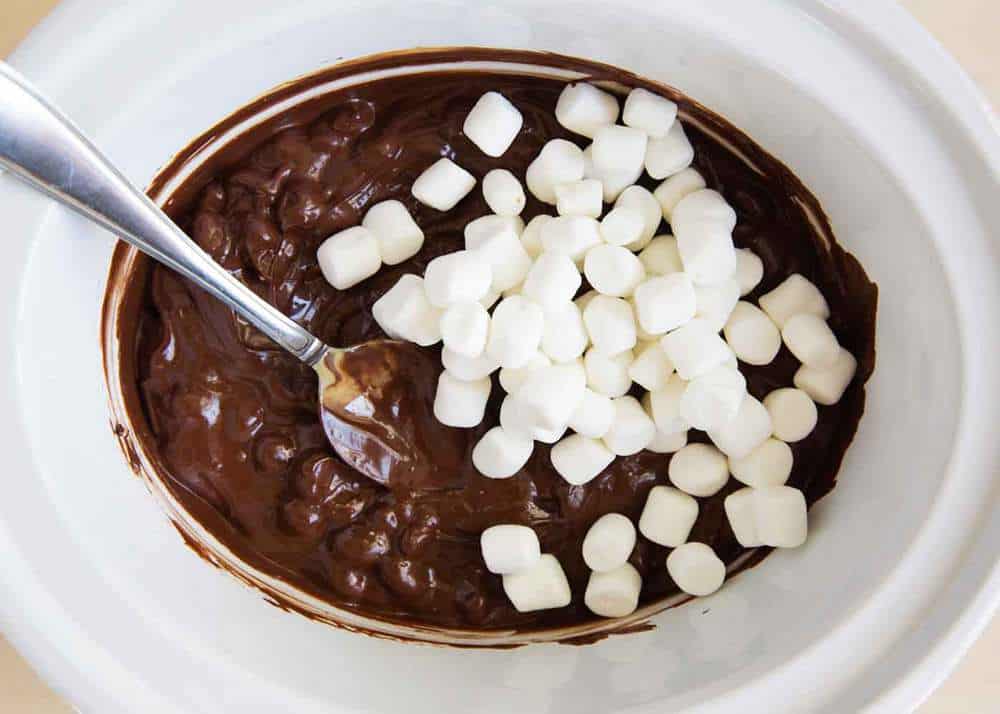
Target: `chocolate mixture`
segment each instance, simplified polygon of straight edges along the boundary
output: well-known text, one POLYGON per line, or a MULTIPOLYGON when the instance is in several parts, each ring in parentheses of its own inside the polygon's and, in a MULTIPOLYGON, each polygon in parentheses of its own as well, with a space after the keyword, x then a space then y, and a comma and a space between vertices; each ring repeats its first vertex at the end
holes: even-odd
MULTIPOLYGON (((586 486, 570 486, 553 470, 547 445, 538 444, 525 468, 510 480, 481 477, 471 465, 471 447, 497 422, 502 390, 495 384, 484 422, 472 430, 427 423, 423 448, 435 478, 385 486, 363 476, 333 453, 317 415, 317 376, 212 298, 165 268, 143 261, 131 280, 142 306, 123 322, 124 381, 136 384, 139 404, 131 417, 146 451, 155 454, 167 484, 200 521, 242 557, 270 573, 345 607, 389 619, 465 628, 544 628, 595 620, 581 600, 589 573, 581 557, 581 541, 594 519, 613 511, 637 520, 650 487, 667 483, 668 456, 647 452, 620 458, 586 486), (479 556, 480 531, 497 523, 528 524, 563 565, 573 589, 573 603, 564 609, 522 614, 515 611, 479 556)), ((492 168, 508 168, 520 177, 545 142, 558 136, 585 145, 555 122, 554 107, 562 82, 516 75, 453 72, 383 80, 324 96, 309 118, 288 117, 194 179, 199 184, 169 204, 170 212, 189 235, 235 276, 330 345, 345 346, 382 336, 370 306, 405 273, 422 274, 430 258, 463 248, 463 225, 489 212, 478 187, 453 210, 444 214, 417 203, 409 193, 414 179, 440 156, 449 156, 480 179, 492 168), (323 238, 359 222, 370 205, 391 198, 403 201, 427 235, 423 251, 402 265, 387 267, 352 289, 338 292, 322 279, 315 254, 323 238), (504 93, 524 115, 524 128, 500 159, 488 158, 461 133, 462 121, 479 96, 490 89, 504 93)), ((765 262, 764 280, 747 299, 754 300, 796 271, 815 281, 831 304, 831 326, 842 344, 859 358, 859 373, 838 405, 819 408, 819 425, 807 439, 792 446, 796 462, 789 483, 804 490, 810 505, 829 491, 864 408, 864 382, 873 368, 876 290, 856 261, 833 243, 816 201, 787 169, 720 118, 673 92, 645 83, 679 101, 686 123, 696 153, 695 166, 738 212, 735 242, 756 252, 765 262), (712 134, 723 135, 760 169, 754 170, 712 134), (819 224, 809 223, 804 205, 817 215, 819 224)), ((428 421, 440 366, 439 348, 410 348, 404 367, 407 387, 386 410, 400 409, 419 423, 428 421)), ((708 543, 727 564, 747 553, 734 539, 723 510, 723 499, 741 485, 732 480, 719 494, 700 501, 700 514, 690 540, 708 543)), ((642 605, 679 592, 664 569, 668 550, 641 537, 630 560, 643 576, 642 605)), ((774 363, 760 368, 741 364, 751 394, 760 399, 775 388, 789 386, 799 363, 783 348, 774 363)), ((530 197, 523 218, 553 210, 530 197)), ((623 73, 611 76, 629 85, 640 81, 623 73)), ((768 550, 760 549, 744 562, 757 562, 768 550)), ((702 433, 691 431, 692 442, 707 440, 702 433)))

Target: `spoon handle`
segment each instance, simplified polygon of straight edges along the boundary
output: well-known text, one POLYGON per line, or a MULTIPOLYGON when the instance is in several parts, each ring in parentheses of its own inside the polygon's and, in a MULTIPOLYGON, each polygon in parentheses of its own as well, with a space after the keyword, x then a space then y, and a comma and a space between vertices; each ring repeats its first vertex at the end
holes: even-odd
POLYGON ((120 237, 158 261, 170 267, 231 307, 282 347, 312 367, 327 349, 324 344, 228 273, 190 239, 143 193, 134 187, 73 124, 6 63, 0 62, 0 164, 27 183, 120 237))

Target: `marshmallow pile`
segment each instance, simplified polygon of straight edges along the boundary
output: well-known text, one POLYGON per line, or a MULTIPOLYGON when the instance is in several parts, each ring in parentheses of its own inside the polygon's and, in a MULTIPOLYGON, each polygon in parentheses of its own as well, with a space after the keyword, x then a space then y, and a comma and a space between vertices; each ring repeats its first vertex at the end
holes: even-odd
MULTIPOLYGON (((548 141, 528 167, 523 182, 508 170, 496 169, 483 176, 481 190, 492 212, 464 226, 465 249, 430 260, 423 276, 405 275, 373 305, 374 318, 388 335, 426 346, 442 341, 442 366, 433 412, 444 425, 468 428, 481 424, 497 373, 504 394, 498 424, 486 431, 472 451, 472 463, 485 478, 513 478, 530 459, 536 441, 551 445, 551 465, 568 483, 578 487, 596 478, 617 458, 647 450, 670 455, 669 483, 651 489, 637 528, 643 537, 671 549, 666 569, 682 591, 699 597, 715 591, 725 579, 725 566, 708 545, 687 541, 703 499, 719 492, 732 476, 747 486, 726 498, 725 509, 733 532, 742 546, 796 547, 806 538, 806 503, 801 491, 785 485, 794 464, 790 444, 805 438, 817 424, 817 405, 836 404, 853 378, 857 363, 828 326, 829 308, 819 288, 795 273, 754 303, 744 298, 763 280, 763 261, 751 251, 733 246, 736 212, 691 164, 695 155, 672 101, 640 88, 630 92, 621 111, 616 97, 588 83, 567 85, 554 110, 560 125, 593 141, 584 149, 562 138, 548 141), (790 387, 774 390, 762 402, 750 395, 738 364, 767 365, 783 345, 802 363, 790 387), (527 204, 525 188, 553 211, 525 223, 519 216, 527 204), (635 183, 644 173, 663 182, 652 192, 635 183), (687 443, 690 429, 706 432, 711 443, 687 443), (578 296, 585 278, 592 290, 578 296), (665 219, 672 233, 659 232, 665 219)), ((390 200, 372 207, 360 225, 332 236, 319 249, 323 274, 336 288, 350 287, 387 264, 399 263, 419 251, 424 235, 400 202, 390 200)), ((485 531, 480 545, 489 570, 502 575, 507 596, 520 612, 567 605, 571 595, 557 558, 541 554, 537 539, 528 527, 504 524, 485 531)), ((637 531, 627 517, 610 513, 593 524, 584 541, 584 558, 592 572, 584 600, 595 614, 618 618, 635 610, 643 582, 629 561, 637 531)), ((520 112, 502 95, 489 91, 474 105, 464 125, 465 135, 488 156, 500 157, 516 138, 523 122, 520 112)), ((443 157, 421 174, 411 189, 416 200, 439 211, 450 210, 475 187, 476 179, 452 160, 443 157)))

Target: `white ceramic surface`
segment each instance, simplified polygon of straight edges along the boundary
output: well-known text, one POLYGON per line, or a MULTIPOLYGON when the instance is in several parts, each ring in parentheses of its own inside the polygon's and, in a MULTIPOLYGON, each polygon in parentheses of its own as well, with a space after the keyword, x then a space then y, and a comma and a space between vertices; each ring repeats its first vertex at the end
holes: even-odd
POLYGON ((474 652, 396 644, 339 632, 277 610, 185 549, 139 481, 129 475, 110 433, 97 344, 99 305, 111 244, 105 236, 1 177, 0 202, 8 242, 1 275, 0 372, 8 408, 2 418, 11 456, 0 511, 0 610, 4 629, 51 682, 86 712, 377 712, 636 711, 898 711, 917 703, 951 666, 996 605, 999 447, 992 433, 1000 408, 977 396, 998 393, 993 353, 1000 342, 998 251, 990 229, 999 224, 1000 143, 977 94, 954 66, 902 11, 882 3, 787 0, 678 2, 548 2, 545 18, 529 0, 482 3, 305 1, 291 11, 261 0, 185 1, 162 7, 72 2, 62 5, 12 58, 141 184, 191 136, 271 85, 341 58, 414 45, 482 44, 554 50, 606 61, 672 84, 723 114, 788 163, 822 200, 840 240, 860 258, 880 287, 879 360, 861 433, 848 454, 837 490, 816 509, 808 547, 772 556, 711 599, 657 616, 658 630, 585 648, 535 646, 508 652, 474 652), (625 6, 638 19, 623 23, 625 6))

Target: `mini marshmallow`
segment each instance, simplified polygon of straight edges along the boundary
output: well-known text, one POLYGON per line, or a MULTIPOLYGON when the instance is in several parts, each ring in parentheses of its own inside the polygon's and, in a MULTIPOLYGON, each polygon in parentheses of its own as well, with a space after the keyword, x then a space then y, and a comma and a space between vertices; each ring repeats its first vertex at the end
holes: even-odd
POLYGON ((523 412, 523 407, 515 396, 509 395, 502 400, 499 416, 500 425, 508 432, 526 437, 547 444, 552 444, 560 440, 567 430, 566 426, 550 429, 532 425, 529 419, 523 412))
POLYGON ((424 241, 424 233, 413 219, 403 203, 396 200, 387 200, 374 205, 366 212, 361 225, 371 231, 376 237, 382 262, 388 265, 396 265, 405 261, 420 251, 424 241))
POLYGON ((647 450, 656 453, 663 454, 674 453, 688 444, 688 431, 681 431, 670 434, 664 433, 658 429, 652 442, 646 448, 647 450))
POLYGON ((636 242, 640 239, 643 232, 645 223, 642 215, 637 209, 626 207, 612 208, 600 221, 600 233, 603 240, 609 245, 622 246, 636 242))
POLYGON ((662 221, 662 211, 658 202, 650 191, 641 186, 635 185, 625 189, 617 199, 615 203, 615 208, 629 208, 637 211, 643 216, 644 226, 643 231, 638 240, 626 245, 630 250, 638 251, 646 247, 655 235, 662 221))
POLYGON ((642 579, 636 568, 627 562, 613 570, 605 572, 592 572, 584 594, 584 603, 593 613, 599 616, 612 618, 628 616, 636 610, 642 585, 642 579))
POLYGON ((756 306, 748 302, 739 301, 734 308, 723 330, 725 338, 739 360, 751 365, 767 365, 774 360, 781 348, 781 337, 778 329, 768 316, 756 306))
POLYGON ((697 306, 694 287, 688 275, 680 272, 652 277, 639 284, 634 291, 634 299, 638 321, 644 330, 651 335, 660 335, 683 326, 688 323, 695 317, 697 306))
POLYGON ((582 279, 578 270, 570 257, 561 253, 543 252, 534 262, 525 279, 522 290, 524 296, 533 300, 545 310, 554 311, 572 301, 582 282, 582 279))
POLYGON ((642 88, 634 88, 626 98, 622 115, 623 124, 644 131, 649 137, 658 138, 665 136, 674 124, 676 119, 678 106, 672 101, 642 88))
POLYGON ((595 170, 599 173, 627 173, 642 168, 649 135, 638 129, 617 125, 608 125, 597 130, 594 134, 592 156, 595 170))
POLYGON ((802 390, 817 403, 823 405, 832 405, 838 402, 855 375, 857 367, 857 362, 853 355, 845 349, 841 348, 833 366, 825 369, 819 369, 805 365, 801 366, 792 379, 796 387, 802 390))
POLYGON ((441 158, 422 173, 413 184, 411 190, 412 195, 420 202, 440 211, 448 211, 455 207, 475 186, 476 180, 474 176, 447 158, 441 158))
POLYGON ((583 151, 571 142, 561 139, 553 139, 545 144, 538 155, 527 168, 525 179, 529 191, 541 201, 551 204, 556 204, 555 188, 558 184, 582 180, 584 171, 583 151))
POLYGON ((521 234, 521 242, 526 251, 533 260, 537 258, 543 251, 543 247, 541 241, 541 230, 544 224, 554 219, 555 217, 543 214, 540 214, 531 219, 526 226, 521 234))
POLYGON ((372 315, 381 328, 390 338, 407 340, 422 346, 432 345, 441 339, 440 325, 442 310, 430 304, 424 288, 424 279, 415 275, 407 274, 400 277, 394 286, 379 298, 372 306, 372 315))
POLYGON ((834 365, 839 355, 840 346, 835 335, 824 320, 812 314, 800 313, 787 319, 782 328, 782 339, 794 356, 802 363, 817 369, 826 369, 834 365))
POLYGON ((611 355, 632 349, 636 343, 635 318, 630 304, 625 300, 604 295, 598 295, 591 300, 583 312, 583 319, 591 341, 596 349, 611 355))
POLYGON ((472 463, 483 476, 494 479, 501 479, 511 477, 523 467, 532 453, 534 441, 521 433, 507 431, 501 426, 496 426, 487 431, 477 443, 472 452, 472 463))
POLYGON ((660 545, 675 548, 686 542, 698 516, 699 510, 698 502, 691 496, 675 488, 660 485, 653 487, 649 493, 638 523, 639 532, 647 539, 660 545))
POLYGON ((635 359, 629 367, 628 374, 631 380, 650 392, 662 389, 666 386, 674 369, 672 364, 663 351, 658 342, 653 342, 646 345, 639 350, 635 359))
POLYGON ((672 455, 668 468, 668 477, 672 484, 682 491, 693 496, 704 497, 712 496, 724 487, 729 477, 728 461, 723 453, 709 444, 695 443, 689 444, 672 455))
POLYGON ((485 378, 474 381, 463 381, 445 370, 439 377, 433 408, 434 415, 440 423, 455 427, 474 427, 482 421, 491 387, 491 379, 485 378))
POLYGON ((657 187, 653 194, 660 204, 663 216, 669 223, 673 210, 682 198, 693 192, 706 188, 706 183, 702 175, 696 169, 688 167, 672 175, 657 187))
POLYGON ((522 244, 514 222, 520 223, 520 219, 516 217, 486 216, 470 223, 466 228, 466 244, 467 248, 476 250, 490 265, 492 276, 490 290, 504 292, 515 288, 523 282, 533 262, 522 244), (469 231, 473 224, 488 219, 500 219, 497 223, 480 224, 477 230, 469 231), (504 221, 512 222, 504 225, 504 221))
POLYGON ((512 573, 503 575, 503 586, 505 593, 515 608, 521 613, 564 607, 570 604, 572 597, 570 586, 561 565, 556 557, 550 554, 543 554, 534 566, 512 573))
POLYGON ((552 447, 550 456, 554 469, 571 485, 581 485, 590 481, 601 473, 614 460, 615 456, 602 441, 586 437, 581 434, 574 434, 564 438, 552 447))
POLYGON ((639 259, 628 249, 619 245, 599 245, 592 248, 587 252, 584 264, 584 274, 592 287, 602 294, 617 297, 628 297, 645 277, 645 269, 639 259))
POLYGON ((654 179, 664 179, 680 172, 690 166, 694 157, 694 151, 680 121, 675 121, 665 136, 658 138, 651 138, 648 143, 644 157, 644 165, 647 173, 654 179))
POLYGON ((582 555, 585 563, 592 571, 603 572, 611 571, 626 563, 636 543, 636 530, 629 518, 619 513, 608 513, 596 520, 589 529, 582 543, 582 555))
MULTIPOLYGON (((682 379, 690 380, 706 374, 714 368, 726 362, 731 357, 732 353, 728 346, 711 326, 699 318, 694 318, 666 335, 661 340, 660 344, 682 379)), ((675 276, 671 275, 660 279, 668 279, 675 276)))
POLYGON ((526 204, 526 197, 522 185, 513 173, 505 169, 493 169, 486 174, 482 181, 482 190, 485 201, 491 210, 496 214, 502 216, 519 216, 526 204))
POLYGON ((683 417, 680 412, 680 402, 688 384, 676 374, 672 374, 664 388, 648 393, 644 398, 645 405, 659 432, 665 434, 674 434, 680 432, 685 432, 690 428, 690 424, 683 417))
POLYGON ((566 362, 574 360, 582 356, 589 343, 589 339, 580 309, 573 302, 567 302, 562 305, 545 312, 545 326, 540 349, 555 362, 566 362))
POLYGON ((489 291, 492 279, 492 272, 489 264, 483 255, 476 251, 462 250, 436 257, 427 264, 424 276, 424 286, 431 304, 444 309, 454 304, 478 301, 489 291))
POLYGON ((455 304, 445 310, 441 318, 440 327, 442 338, 445 346, 458 353, 468 357, 478 357, 484 351, 489 329, 490 318, 486 309, 478 302, 455 304))
POLYGON ((575 133, 592 138, 600 127, 614 124, 618 117, 619 109, 617 98, 613 95, 603 91, 592 85, 584 83, 576 83, 565 86, 558 99, 555 110, 555 116, 560 125, 575 133))
POLYGON ((760 297, 758 301, 760 306, 778 327, 782 328, 787 320, 794 315, 801 313, 806 313, 814 315, 824 320, 828 319, 830 314, 827 302, 816 286, 802 275, 796 273, 791 275, 776 288, 760 297))
POLYGON ((672 212, 671 226, 675 232, 689 226, 709 223, 723 227, 726 231, 731 233, 735 227, 737 219, 735 211, 720 193, 712 189, 701 189, 688 194, 681 199, 674 208, 672 212))
POLYGON ((770 416, 761 403, 751 395, 747 393, 736 415, 730 422, 723 426, 709 431, 708 435, 716 446, 731 459, 743 459, 773 434, 770 416))
POLYGON ((344 290, 357 284, 378 272, 382 263, 377 238, 369 229, 362 226, 355 226, 339 232, 326 239, 319 247, 317 253, 317 260, 324 278, 334 287, 339 290, 344 290))
POLYGON ((544 430, 553 430, 566 427, 584 396, 586 384, 586 375, 582 364, 575 362, 551 365, 531 372, 516 394, 521 416, 533 428, 540 428, 544 430))
POLYGON ((724 583, 726 572, 725 565, 707 544, 691 542, 677 547, 668 556, 666 561, 668 574, 682 591, 691 595, 702 597, 717 591, 724 583))
POLYGON ((492 308, 500 298, 502 296, 502 292, 498 291, 494 291, 491 289, 487 294, 480 298, 479 303, 488 310, 492 308))
POLYGON ((737 264, 734 278, 740 286, 740 297, 744 296, 750 293, 762 281, 764 269, 762 259, 750 250, 745 248, 736 250, 737 258, 737 264))
POLYGON ((612 399, 589 388, 585 388, 584 395, 569 421, 569 428, 581 435, 598 440, 605 435, 610 429, 615 417, 615 408, 612 399))
POLYGON ((527 364, 519 368, 504 368, 499 371, 499 381, 502 388, 509 394, 515 394, 527 379, 530 374, 540 368, 549 366, 553 363, 543 352, 537 351, 527 364))
POLYGON ((558 184, 554 188, 556 198, 556 205, 557 213, 561 216, 585 216, 597 219, 601 215, 603 208, 603 189, 600 180, 587 178, 576 181, 558 184))
POLYGON ((639 255, 640 260, 649 274, 654 275, 666 275, 683 271, 683 265, 681 261, 676 239, 671 235, 661 235, 655 237, 639 255))
POLYGON ((807 507, 805 499, 801 491, 795 488, 781 485, 758 488, 753 495, 753 503, 758 537, 764 545, 782 548, 794 548, 802 545, 807 537, 807 507))
POLYGON ((637 399, 632 396, 622 396, 613 400, 615 411, 615 417, 609 430, 602 438, 604 443, 611 452, 620 456, 627 456, 635 454, 644 449, 652 441, 656 434, 656 427, 653 421, 646 413, 637 399))
POLYGON ((480 249, 496 234, 502 232, 509 232, 519 236, 524 229, 524 222, 517 216, 486 215, 473 220, 466 224, 463 230, 464 244, 465 249, 470 250, 480 249))
POLYGON ((486 349, 487 354, 499 362, 502 367, 517 368, 526 365, 538 350, 544 329, 544 314, 540 306, 523 296, 512 296, 503 299, 494 310, 492 317, 486 349))
POLYGON ((579 297, 573 301, 582 312, 593 298, 600 294, 595 290, 591 289, 579 297))
POLYGON ((618 172, 609 172, 597 170, 593 163, 593 143, 583 150, 584 164, 584 177, 596 179, 600 181, 602 185, 604 203, 611 203, 616 201, 623 191, 638 181, 642 174, 643 169, 641 165, 632 171, 618 172))
POLYGON ((523 118, 519 110, 504 96, 491 90, 482 95, 468 114, 463 125, 463 133, 487 155, 495 158, 501 156, 510 146, 522 127, 523 118))
POLYGON ((757 530, 757 522, 754 507, 754 488, 743 488, 727 496, 724 502, 724 507, 730 527, 740 545, 746 548, 758 547, 763 544, 759 537, 757 530))
POLYGON ((696 303, 696 317, 703 319, 717 332, 721 331, 726 324, 739 299, 739 283, 733 279, 729 279, 715 285, 701 285, 695 286, 696 303))
POLYGON ((736 479, 748 486, 757 487, 783 485, 789 478, 793 464, 793 454, 787 443, 773 438, 769 438, 743 458, 730 460, 729 467, 732 474, 736 479))
POLYGON ((680 414, 693 428, 705 431, 722 427, 734 418, 746 394, 746 379, 738 370, 725 365, 720 365, 703 375, 692 380, 688 383, 680 402, 680 414))
POLYGON ((705 222, 695 224, 689 223, 674 230, 678 243, 678 250, 685 270, 696 285, 715 285, 729 279, 734 275, 736 266, 736 256, 730 232, 718 223, 705 222))
POLYGON ((582 260, 590 249, 602 243, 598 221, 593 218, 582 216, 561 216, 542 225, 540 232, 540 238, 544 252, 560 253, 568 256, 574 261, 582 260))
POLYGON ((527 526, 512 524, 500 524, 485 529, 480 536, 481 553, 487 568, 491 573, 503 575, 525 570, 536 566, 541 558, 540 544, 537 536, 533 530, 527 526))
POLYGON ((468 357, 445 347, 442 351, 442 364, 448 372, 458 379, 466 381, 476 381, 488 376, 501 367, 499 362, 485 352, 477 357, 468 357))
POLYGON ((783 441, 792 443, 800 441, 810 434, 816 426, 818 419, 818 411, 810 396, 800 389, 788 388, 782 388, 773 391, 764 398, 763 403, 771 418, 775 437, 783 441))
POLYGON ((635 358, 631 349, 614 355, 609 355, 596 348, 591 348, 585 353, 584 362, 587 378, 587 385, 597 393, 614 398, 626 394, 631 386, 631 380, 627 370, 635 358))

